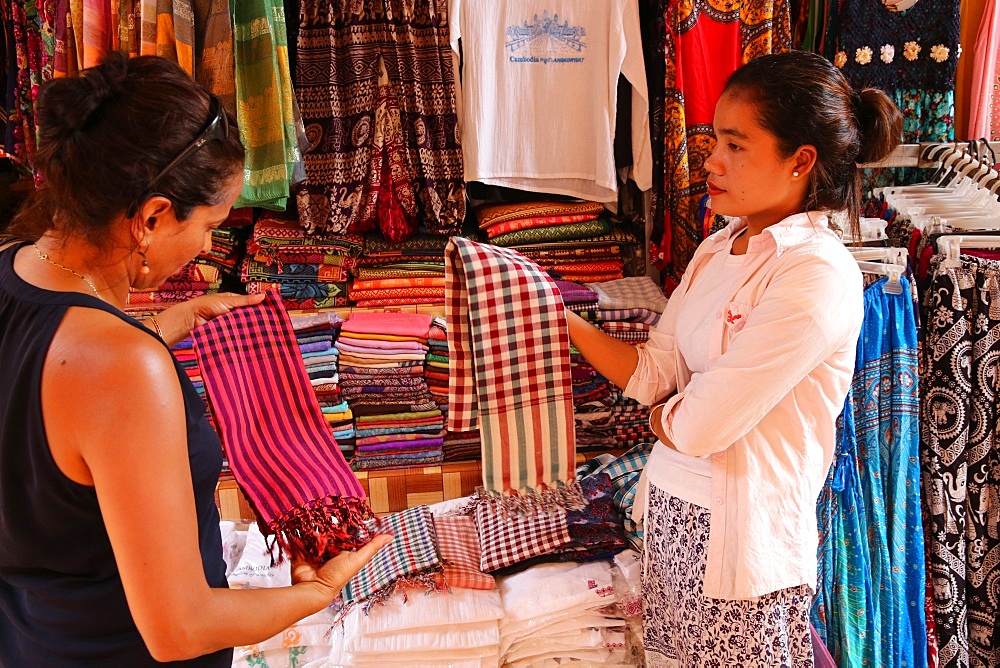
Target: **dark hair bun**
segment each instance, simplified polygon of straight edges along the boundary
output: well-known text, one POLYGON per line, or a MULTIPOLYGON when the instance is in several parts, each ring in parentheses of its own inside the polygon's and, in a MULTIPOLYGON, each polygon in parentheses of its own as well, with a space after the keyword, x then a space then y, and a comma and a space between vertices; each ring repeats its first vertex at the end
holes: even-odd
POLYGON ((857 162, 862 163, 877 162, 887 157, 899 142, 902 135, 903 118, 901 112, 883 91, 877 88, 870 87, 862 89, 858 94, 861 99, 855 109, 859 126, 861 147, 857 162))
POLYGON ((40 125, 54 136, 67 136, 99 120, 101 111, 107 103, 123 91, 128 75, 127 60, 119 53, 110 53, 105 57, 101 66, 85 70, 83 76, 61 79, 42 89, 40 97, 44 96, 45 104, 39 103, 38 107, 44 110, 44 116, 39 117, 40 125))

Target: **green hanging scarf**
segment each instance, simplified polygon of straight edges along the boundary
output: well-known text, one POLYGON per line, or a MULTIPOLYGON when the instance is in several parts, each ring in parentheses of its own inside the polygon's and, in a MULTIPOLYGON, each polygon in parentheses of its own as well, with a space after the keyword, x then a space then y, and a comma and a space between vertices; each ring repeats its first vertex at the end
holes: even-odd
POLYGON ((243 190, 234 207, 254 206, 275 210, 284 210, 290 193, 290 181, 296 162, 301 162, 295 131, 294 103, 289 66, 284 8, 281 0, 230 0, 233 23, 233 53, 235 64, 237 119, 246 152, 243 190))

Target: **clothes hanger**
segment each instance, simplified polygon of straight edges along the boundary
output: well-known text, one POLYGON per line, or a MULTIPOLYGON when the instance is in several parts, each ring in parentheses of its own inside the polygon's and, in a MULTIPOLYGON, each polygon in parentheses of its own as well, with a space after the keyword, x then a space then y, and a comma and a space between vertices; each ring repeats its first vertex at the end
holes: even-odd
POLYGON ((897 295, 903 294, 903 289, 901 283, 901 277, 905 271, 905 267, 894 264, 884 264, 876 262, 858 261, 858 266, 861 271, 865 273, 874 274, 888 277, 888 279, 883 285, 883 290, 886 294, 897 295))
POLYGON ((989 153, 989 163, 991 167, 997 164, 997 157, 995 152, 990 143, 986 137, 982 137, 977 140, 981 155, 981 158, 985 163, 986 153, 989 153))
POLYGON ((922 148, 918 157, 918 166, 937 164, 937 169, 926 183, 903 186, 888 186, 873 188, 873 195, 877 197, 885 193, 902 192, 910 190, 918 191, 929 188, 935 188, 934 182, 940 177, 941 169, 940 160, 951 151, 955 149, 955 145, 944 143, 926 145, 922 148))
POLYGON ((886 262, 905 267, 907 263, 908 256, 908 252, 906 248, 894 247, 871 247, 863 248, 849 247, 849 251, 855 259, 859 261, 880 262, 886 262))
POLYGON ((960 257, 962 248, 995 249, 1000 249, 1000 235, 979 235, 975 236, 949 235, 938 236, 937 243, 938 254, 946 255, 942 265, 948 268, 960 268, 962 265, 960 257))

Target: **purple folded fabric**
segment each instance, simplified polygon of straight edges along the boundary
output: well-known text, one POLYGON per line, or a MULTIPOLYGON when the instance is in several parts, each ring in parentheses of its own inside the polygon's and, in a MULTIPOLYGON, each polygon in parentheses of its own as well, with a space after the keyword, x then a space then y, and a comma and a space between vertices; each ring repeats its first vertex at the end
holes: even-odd
POLYGON ((306 343, 298 345, 300 353, 306 353, 330 350, 333 346, 331 341, 317 341, 319 342, 306 343))
POLYGON ((598 296, 596 292, 580 284, 569 281, 553 279, 563 299, 564 303, 583 303, 597 300, 598 296))
POLYGON ((393 441, 376 444, 366 445, 356 445, 356 451, 363 453, 384 453, 398 451, 398 452, 419 450, 440 449, 443 447, 443 438, 435 438, 411 440, 393 441))

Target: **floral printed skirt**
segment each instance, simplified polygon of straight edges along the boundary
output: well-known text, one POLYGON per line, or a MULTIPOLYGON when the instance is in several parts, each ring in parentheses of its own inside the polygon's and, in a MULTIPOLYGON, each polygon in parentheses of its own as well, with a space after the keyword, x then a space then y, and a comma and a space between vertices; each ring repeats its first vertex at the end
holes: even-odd
POLYGON ((813 596, 807 585, 781 590, 752 600, 728 600, 708 598, 702 594, 709 532, 710 511, 672 496, 650 484, 645 524, 645 559, 642 578, 644 640, 647 666, 651 668, 675 668, 727 666, 813 667, 813 653, 810 635, 809 614, 813 596))

